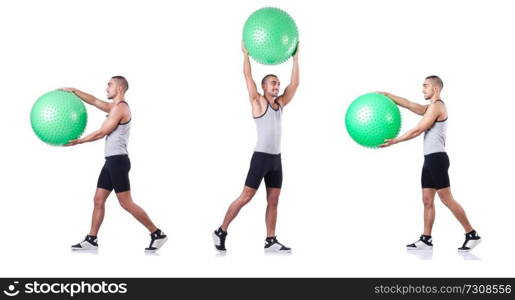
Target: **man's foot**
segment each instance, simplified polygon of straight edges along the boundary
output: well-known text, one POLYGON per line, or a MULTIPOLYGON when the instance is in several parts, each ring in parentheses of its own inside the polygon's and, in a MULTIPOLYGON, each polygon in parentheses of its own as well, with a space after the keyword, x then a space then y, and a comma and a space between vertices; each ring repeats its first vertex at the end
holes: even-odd
POLYGON ((415 242, 406 246, 407 249, 410 250, 431 250, 433 249, 432 238, 431 236, 425 235, 421 235, 418 241, 415 242))
POLYGON ((225 245, 226 235, 227 237, 227 232, 223 231, 221 227, 220 228, 214 231, 212 235, 215 247, 218 251, 226 251, 225 245))
POLYGON ((96 250, 98 249, 98 245, 97 238, 96 236, 88 235, 87 235, 83 241, 77 244, 71 246, 71 249, 74 250, 96 250))
POLYGON ((458 248, 459 251, 469 251, 476 247, 476 246, 480 244, 481 240, 481 238, 474 229, 470 232, 465 234, 465 241, 462 246, 463 247, 458 248))
POLYGON ((264 248, 265 252, 276 253, 291 253, 291 248, 289 248, 283 245, 279 242, 278 241, 276 237, 272 237, 267 237, 265 241, 265 245, 264 248))
POLYGON ((151 240, 149 247, 145 248, 146 251, 156 251, 164 245, 168 239, 167 235, 166 235, 159 229, 156 230, 156 231, 150 234, 151 240))

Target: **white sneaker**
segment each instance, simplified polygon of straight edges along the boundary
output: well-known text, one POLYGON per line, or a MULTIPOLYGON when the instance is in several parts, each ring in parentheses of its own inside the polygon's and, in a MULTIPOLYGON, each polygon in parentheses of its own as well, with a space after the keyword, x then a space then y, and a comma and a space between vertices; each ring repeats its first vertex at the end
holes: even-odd
POLYGON ((227 232, 225 232, 220 228, 216 230, 212 233, 212 236, 215 248, 219 251, 226 251, 225 242, 227 236, 227 232))
POLYGON ((431 236, 423 235, 421 235, 419 239, 415 242, 406 246, 407 249, 410 250, 432 250, 433 248, 432 240, 431 236))
POLYGON ((151 237, 151 241, 149 247, 145 248, 146 251, 156 251, 160 248, 167 242, 168 238, 162 231, 158 229, 156 232, 150 234, 151 237))
POLYGON ((97 237, 95 236, 87 235, 85 239, 81 242, 77 244, 71 246, 71 249, 74 250, 97 250, 98 248, 98 244, 97 237))
POLYGON ((279 242, 278 241, 276 237, 267 237, 265 241, 265 245, 264 248, 265 252, 272 253, 291 253, 291 248, 287 247, 283 245, 279 242))
POLYGON ((481 243, 482 240, 475 230, 465 234, 465 241, 462 246, 463 247, 458 248, 458 251, 469 251, 471 250, 481 243))

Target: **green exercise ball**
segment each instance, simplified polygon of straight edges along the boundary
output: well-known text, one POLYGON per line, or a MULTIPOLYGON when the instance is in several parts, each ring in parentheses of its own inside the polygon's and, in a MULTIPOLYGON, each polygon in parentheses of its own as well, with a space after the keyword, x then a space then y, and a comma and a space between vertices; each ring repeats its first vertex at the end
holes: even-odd
POLYGON ((384 143, 386 139, 391 139, 396 137, 399 133, 401 126, 401 115, 399 109, 395 103, 385 95, 374 93, 369 93, 361 96, 354 100, 350 105, 347 110, 345 118, 346 129, 354 141, 363 146, 368 147, 375 148, 384 143))
POLYGON ((31 111, 30 117, 32 128, 37 136, 44 142, 53 145, 62 145, 66 144, 71 140, 79 138, 84 131, 87 123, 87 112, 85 107, 80 98, 71 92, 59 90, 55 90, 42 95, 34 104, 31 111))
POLYGON ((251 57, 256 61, 262 64, 269 65, 273 65, 282 63, 286 61, 293 55, 296 50, 299 37, 297 27, 294 21, 290 15, 281 9, 270 7, 266 7, 258 10, 251 14, 245 23, 243 30, 243 42, 251 57))

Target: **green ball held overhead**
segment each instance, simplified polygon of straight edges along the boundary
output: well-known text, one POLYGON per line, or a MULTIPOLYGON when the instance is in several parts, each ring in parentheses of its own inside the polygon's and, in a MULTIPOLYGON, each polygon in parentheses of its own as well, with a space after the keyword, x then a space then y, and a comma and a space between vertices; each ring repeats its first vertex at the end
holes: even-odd
POLYGON ((290 15, 281 9, 269 7, 265 7, 258 10, 251 14, 245 23, 243 30, 243 42, 251 57, 256 61, 262 64, 269 65, 273 65, 282 63, 286 61, 293 55, 296 50, 298 39, 298 31, 295 22, 290 15))
POLYGON ((54 146, 67 144, 71 140, 79 138, 83 133, 87 123, 87 112, 85 107, 81 100, 73 93, 60 90, 55 90, 42 95, 34 104, 31 111, 30 117, 32 128, 36 135, 44 142, 54 146))
POLYGON ((366 147, 375 148, 384 143, 386 139, 391 139, 396 137, 399 133, 401 126, 401 114, 396 104, 390 99, 384 95, 375 93, 369 93, 361 96, 354 100, 350 105, 347 110, 345 118, 346 129, 354 141, 361 145, 366 147))

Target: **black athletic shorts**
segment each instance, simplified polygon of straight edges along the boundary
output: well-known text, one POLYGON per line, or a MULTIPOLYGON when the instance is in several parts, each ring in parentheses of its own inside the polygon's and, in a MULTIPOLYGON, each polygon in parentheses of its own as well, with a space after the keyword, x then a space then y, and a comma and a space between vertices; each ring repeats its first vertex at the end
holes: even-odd
POLYGON ((445 188, 450 187, 450 181, 448 171, 450 164, 448 156, 445 152, 437 152, 439 153, 434 153, 424 156, 424 162, 421 179, 422 188, 441 189, 445 188))
POLYGON ((113 155, 105 158, 105 163, 100 173, 98 180, 97 187, 111 191, 114 189, 116 193, 124 192, 130 190, 129 173, 131 165, 128 155, 113 155))
POLYGON ((250 166, 247 177, 245 183, 246 186, 256 189, 258 189, 260 185, 263 178, 264 178, 266 187, 275 188, 281 188, 282 182, 282 173, 281 154, 271 154, 260 152, 254 152, 251 161, 250 166))

